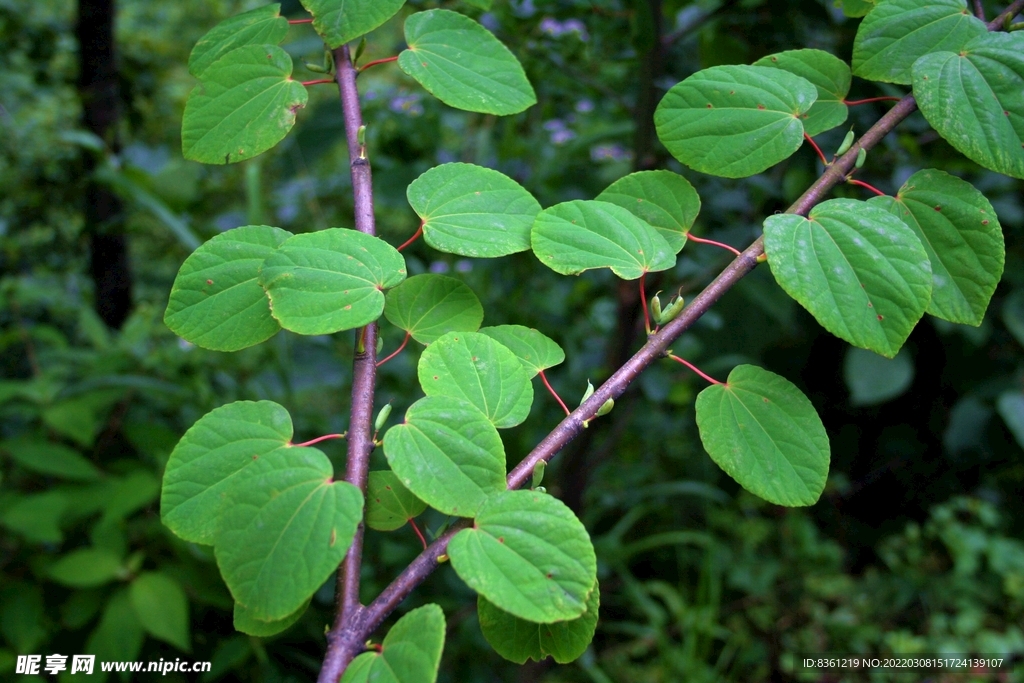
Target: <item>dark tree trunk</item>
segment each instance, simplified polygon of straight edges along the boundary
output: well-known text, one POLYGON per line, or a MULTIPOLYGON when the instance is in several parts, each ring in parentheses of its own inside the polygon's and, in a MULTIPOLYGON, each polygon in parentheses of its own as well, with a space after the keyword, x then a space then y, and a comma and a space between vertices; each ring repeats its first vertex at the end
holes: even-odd
MULTIPOLYGON (((79 0, 75 31, 79 47, 79 68, 78 89, 82 101, 84 126, 107 143, 108 147, 116 152, 119 147, 117 128, 120 112, 120 102, 116 61, 114 28, 116 8, 114 0, 79 0)), ((91 181, 86 185, 85 222, 89 243, 90 274, 95 286, 95 307, 102 320, 111 328, 120 328, 129 315, 132 304, 132 277, 129 263, 127 239, 124 232, 123 207, 120 198, 107 188, 91 181)), ((88 173, 94 169, 95 162, 91 157, 86 166, 88 173)))

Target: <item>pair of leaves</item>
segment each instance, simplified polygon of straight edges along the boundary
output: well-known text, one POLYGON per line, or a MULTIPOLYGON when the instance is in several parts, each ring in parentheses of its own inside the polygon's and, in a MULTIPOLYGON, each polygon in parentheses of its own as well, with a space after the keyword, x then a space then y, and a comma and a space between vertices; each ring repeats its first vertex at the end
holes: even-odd
POLYGON ((359 490, 347 482, 332 482, 333 469, 327 457, 317 449, 291 446, 292 422, 286 410, 277 403, 240 401, 212 410, 187 431, 172 453, 165 472, 161 497, 161 519, 174 533, 185 540, 214 546, 216 558, 227 586, 247 618, 262 622, 272 631, 270 623, 289 620, 334 571, 347 551, 362 515, 363 498, 359 490))
POLYGON ((914 174, 894 197, 878 197, 866 202, 841 199, 822 203, 810 212, 809 218, 789 214, 769 217, 765 222, 765 248, 771 270, 784 289, 813 314, 826 329, 854 345, 893 358, 925 311, 953 322, 979 325, 1003 270, 1004 255, 1003 237, 993 209, 986 199, 968 183, 940 171, 926 170, 914 174))
POLYGON ((214 237, 190 255, 182 265, 175 280, 164 319, 169 328, 183 338, 205 348, 229 352, 257 344, 273 336, 282 327, 301 334, 325 334, 358 327, 377 319, 384 309, 384 289, 395 286, 405 278, 405 263, 399 252, 382 240, 353 230, 337 228, 293 236, 286 231, 268 226, 243 226, 214 237))

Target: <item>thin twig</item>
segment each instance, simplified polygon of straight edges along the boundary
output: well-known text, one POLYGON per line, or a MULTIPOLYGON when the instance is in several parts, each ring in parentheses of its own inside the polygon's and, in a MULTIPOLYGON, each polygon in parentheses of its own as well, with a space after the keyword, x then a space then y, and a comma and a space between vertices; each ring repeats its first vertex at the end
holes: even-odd
POLYGON ((982 0, 974 0, 975 16, 979 19, 983 21, 985 20, 985 13, 982 0))

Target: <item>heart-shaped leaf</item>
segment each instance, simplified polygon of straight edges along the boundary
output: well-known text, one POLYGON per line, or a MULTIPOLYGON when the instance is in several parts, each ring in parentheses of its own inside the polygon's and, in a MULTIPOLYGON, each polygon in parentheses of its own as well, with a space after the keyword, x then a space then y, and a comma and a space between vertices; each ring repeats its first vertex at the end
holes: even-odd
POLYGON ((362 517, 363 497, 358 488, 344 481, 332 482, 333 468, 328 458, 317 449, 296 447, 277 450, 259 458, 239 473, 227 494, 220 527, 215 542, 215 556, 223 577, 235 601, 244 605, 252 619, 271 621, 284 619, 298 610, 337 568, 347 551, 362 517))
POLYGON ((292 234, 279 228, 267 226, 244 226, 217 235, 194 251, 181 266, 173 284, 164 318, 165 323, 175 334, 201 347, 221 351, 234 351, 257 344, 270 338, 281 329, 271 314, 269 298, 258 282, 259 266, 292 234))
POLYGON ((366 498, 367 503, 366 514, 366 524, 372 529, 380 531, 390 531, 400 528, 424 511, 427 505, 406 488, 397 475, 390 471, 369 471, 368 476, 366 498))
POLYGON ((694 170, 722 177, 739 178, 759 173, 789 157, 802 145, 804 132, 802 118, 816 101, 817 88, 805 79, 782 70, 759 66, 717 66, 697 72, 670 89, 656 109, 655 122, 658 137, 674 157, 694 170))
POLYGON ((466 400, 487 416, 497 428, 509 428, 522 423, 528 415, 533 401, 533 390, 529 376, 517 357, 508 349, 488 336, 473 332, 451 332, 436 340, 422 353, 418 366, 418 378, 426 396, 452 396, 466 400))
POLYGON ((447 10, 437 9, 414 13, 405 22, 405 37, 409 48, 400 54, 398 62, 400 68, 415 79, 428 91, 443 102, 458 109, 500 115, 516 114, 536 103, 536 96, 517 58, 484 27, 466 16, 447 10))
POLYGON ((938 170, 929 169, 917 172, 908 179, 895 197, 874 197, 868 203, 885 209, 910 226, 921 240, 930 259, 933 285, 927 312, 952 322, 979 326, 1003 271, 1005 249, 1002 232, 996 213, 987 199, 968 182, 938 170))
POLYGON ((188 68, 190 73, 197 78, 201 78, 206 70, 223 55, 239 47, 247 45, 279 45, 288 32, 288 22, 280 13, 280 3, 274 3, 235 15, 221 22, 208 32, 197 42, 188 59, 188 68))
POLYGON ((294 125, 297 111, 306 105, 308 96, 304 85, 291 79, 292 63, 290 56, 281 48, 273 45, 248 45, 229 51, 204 70, 200 84, 193 89, 186 103, 182 127, 182 147, 184 158, 209 164, 224 164, 254 157, 273 147, 284 138, 294 125))
POLYGON ((407 195, 409 203, 422 220, 424 239, 433 247, 444 252, 473 257, 497 257, 528 250, 530 246, 530 231, 534 220, 541 207, 535 198, 514 180, 495 170, 464 163, 449 163, 430 169, 408 186, 407 195))
POLYGON ((878 4, 860 24, 855 40, 852 60, 853 74, 864 79, 910 85, 912 65, 922 56, 941 51, 958 51, 970 40, 987 32, 985 24, 970 13, 964 0, 887 0, 878 4))
POLYGON ((384 314, 388 321, 400 329, 407 331, 415 339, 421 343, 428 344, 450 331, 476 331, 482 322, 484 313, 478 298, 469 287, 457 279, 435 274, 421 274, 408 279, 386 293, 384 314))
POLYGON ((489 497, 476 516, 473 528, 462 530, 451 539, 447 549, 453 568, 468 585, 500 609, 531 622, 548 623, 576 619, 587 610, 587 598, 596 584, 596 558, 587 531, 568 507, 548 494, 535 491, 505 491, 489 497))
POLYGON ((844 101, 850 89, 852 77, 850 67, 840 59, 825 51, 813 49, 799 49, 773 54, 759 60, 753 65, 778 68, 799 76, 814 84, 818 93, 816 101, 803 117, 804 132, 808 135, 813 136, 836 127, 846 121, 848 114, 848 108, 844 101))
POLYGON ((820 419, 812 404, 797 387, 782 377, 752 365, 740 365, 733 369, 726 384, 715 384, 702 391, 696 399, 696 418, 702 443, 713 460, 730 476, 750 492, 772 503, 793 507, 811 505, 818 500, 826 482, 830 458, 829 440, 820 419))
POLYGON ((316 232, 297 235, 285 241, 263 264, 260 270, 260 283, 269 294, 273 316, 285 329, 305 335, 328 334, 365 325, 379 318, 383 310, 385 301, 383 290, 400 284, 406 277, 405 261, 397 250, 379 238, 350 229, 332 228, 316 232))
POLYGON ((939 52, 926 55, 913 65, 914 93, 922 113, 939 134, 965 156, 987 168, 1017 178, 1024 178, 1024 34, 987 33, 968 43, 957 52, 939 52))
POLYGON ((500 656, 519 664, 524 664, 528 658, 539 662, 549 655, 559 664, 567 664, 579 658, 586 650, 593 638, 597 626, 600 597, 600 588, 596 585, 586 600, 586 611, 576 619, 546 624, 538 624, 521 619, 495 606, 482 596, 478 597, 478 616, 482 634, 500 656))
POLYGON ((383 439, 384 452, 393 471, 405 486, 419 498, 439 511, 456 516, 472 517, 490 494, 505 490, 506 465, 504 448, 496 429, 483 413, 465 400, 449 396, 427 396, 410 406, 403 423, 388 430, 383 439))
POLYGON ((931 270, 927 253, 916 234, 903 222, 880 207, 849 199, 835 199, 820 204, 810 212, 809 219, 793 214, 781 214, 768 217, 764 224, 765 249, 772 272, 782 288, 802 305, 829 331, 852 344, 893 358, 927 307, 931 294, 931 270))
POLYGON ((293 433, 290 415, 281 405, 268 401, 238 401, 217 408, 205 415, 184 434, 170 456, 164 474, 161 498, 161 517, 164 524, 180 537, 191 542, 209 545, 214 544, 219 516, 227 493, 242 470, 274 451, 287 447, 293 433))
POLYGON ((186 652, 191 652, 188 600, 184 591, 177 581, 162 573, 156 572, 142 572, 132 583, 129 590, 131 602, 138 618, 144 629, 153 637, 170 644, 186 652))
POLYGON ((429 604, 409 612, 397 621, 382 642, 380 652, 366 652, 353 659, 340 683, 435 683, 445 639, 446 624, 442 609, 437 604, 429 604))
POLYGON ((249 635, 261 637, 268 637, 283 632, 299 620, 308 608, 310 601, 309 599, 294 612, 283 619, 271 621, 264 621, 253 618, 249 610, 239 603, 235 603, 233 613, 233 625, 236 630, 249 635))
POLYGON ((537 215, 532 232, 532 244, 534 252, 543 264, 561 274, 576 274, 592 268, 609 268, 619 277, 626 280, 636 279, 648 272, 662 271, 675 266, 675 252, 658 230, 620 206, 603 201, 573 200, 550 207, 537 215))
POLYGON ((596 199, 623 207, 645 222, 656 228, 676 254, 685 246, 687 235, 699 212, 701 203, 697 192, 685 178, 670 171, 657 170, 636 172, 621 178, 603 191, 596 199))
POLYGON ((565 353, 558 344, 535 329, 517 325, 504 325, 500 326, 481 328, 479 332, 493 339, 510 350, 520 361, 531 379, 540 372, 561 363, 565 360, 565 353))
POLYGON ((0 451, 24 468, 46 475, 76 480, 95 480, 101 478, 102 472, 91 462, 74 450, 59 443, 52 442, 36 437, 22 436, 0 442, 0 451))
POLYGON ((400 11, 406 0, 301 0, 302 5, 313 17, 313 27, 331 49, 337 48, 369 32, 383 24, 400 11))

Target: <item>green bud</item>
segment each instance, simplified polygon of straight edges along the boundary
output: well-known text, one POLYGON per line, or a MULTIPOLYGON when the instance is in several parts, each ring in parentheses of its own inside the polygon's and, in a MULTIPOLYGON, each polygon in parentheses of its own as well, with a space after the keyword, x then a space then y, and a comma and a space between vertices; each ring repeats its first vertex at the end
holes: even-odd
MULTIPOLYGON (((352 61, 353 64, 357 64, 365 49, 367 44, 366 38, 367 37, 363 36, 355 51, 352 61)), ((332 58, 333 60, 333 53, 332 58)))
POLYGON ((847 134, 842 143, 836 153, 836 156, 840 156, 846 153, 851 147, 854 141, 855 137, 852 127, 851 129, 847 134))
POLYGON ((380 354, 383 348, 383 344, 384 344, 382 336, 378 335, 376 343, 376 355, 380 354))
POLYGON ((611 412, 614 407, 614 399, 610 398, 600 407, 595 416, 596 417, 601 417, 606 415, 611 412))
POLYGON ((867 153, 866 149, 862 147, 858 152, 857 161, 856 159, 855 167, 859 169, 862 167, 866 159, 866 153, 867 153))
POLYGON ((587 401, 593 394, 595 389, 588 379, 588 385, 586 390, 580 402, 580 406, 587 401))
POLYGON ((360 146, 365 146, 366 130, 366 126, 362 125, 358 128, 357 135, 357 141, 360 146))
POLYGON ((668 307, 657 320, 659 325, 663 325, 668 323, 675 319, 685 306, 685 302, 684 298, 680 296, 673 300, 668 307))
POLYGON ((392 407, 390 403, 383 405, 376 418, 374 428, 376 432, 379 432, 385 425, 392 411, 392 407))
POLYGON ((662 310, 660 299, 657 293, 651 298, 651 309, 653 317, 656 323, 661 324, 662 310))
POLYGON ((314 63, 308 62, 303 62, 306 69, 312 72, 319 73, 328 73, 328 70, 323 66, 314 63))
POLYGON ((536 463, 533 469, 531 485, 531 488, 536 489, 542 483, 546 467, 546 462, 542 460, 536 463))
POLYGON ((546 488, 542 486, 537 486, 532 488, 534 491, 542 493, 546 493, 546 488))

